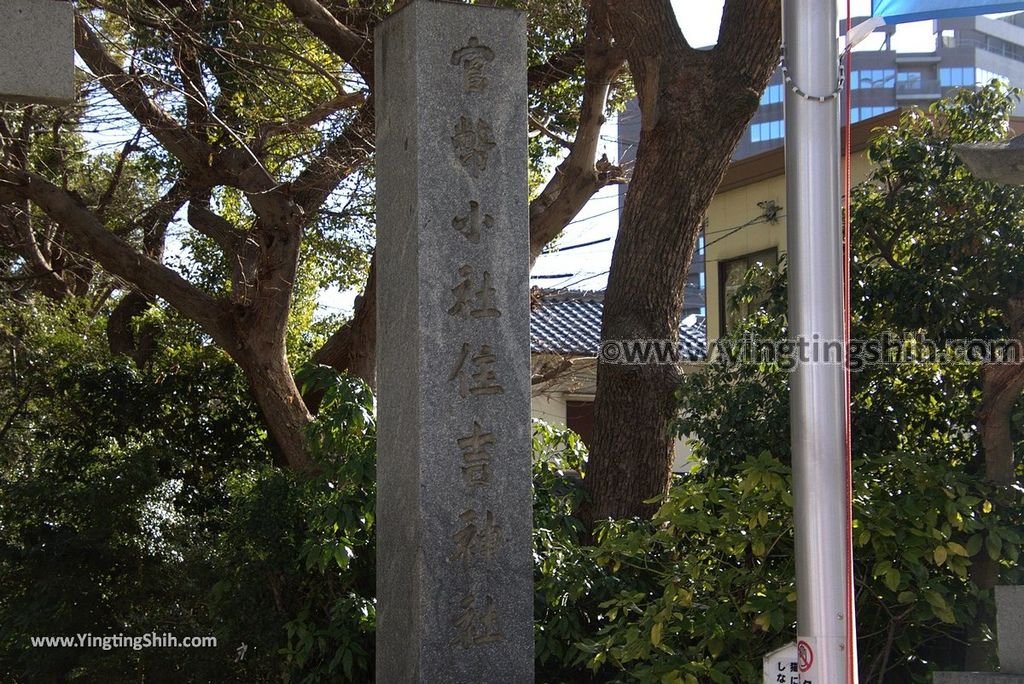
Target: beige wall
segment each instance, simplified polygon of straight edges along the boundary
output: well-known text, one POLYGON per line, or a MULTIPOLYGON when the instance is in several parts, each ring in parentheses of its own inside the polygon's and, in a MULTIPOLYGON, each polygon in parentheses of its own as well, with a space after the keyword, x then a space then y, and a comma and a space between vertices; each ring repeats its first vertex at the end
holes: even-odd
MULTIPOLYGON (((567 400, 593 401, 596 381, 596 359, 577 359, 573 371, 566 373, 554 381, 532 387, 531 417, 554 425, 567 426, 567 400)), ((690 457, 692 451, 688 440, 675 440, 673 466, 673 472, 689 472, 692 468, 690 457)), ((538 373, 546 364, 557 363, 557 357, 545 357, 541 355, 534 355, 533 360, 534 373, 538 373)), ((692 372, 700 366, 689 364, 682 368, 683 372, 692 372)))
POLYGON ((565 397, 562 395, 549 395, 532 396, 531 401, 531 418, 542 420, 553 425, 566 426, 567 406, 565 397))
MULTIPOLYGON (((705 234, 706 308, 708 339, 713 342, 722 334, 720 317, 721 302, 719 266, 723 261, 774 248, 780 257, 786 252, 787 206, 785 175, 781 174, 721 192, 714 199, 709 209, 707 226, 705 234), (760 223, 740 230, 730 235, 730 231, 758 216, 762 211, 758 203, 767 200, 773 201, 782 208, 779 221, 775 224, 760 223)), ((863 151, 853 155, 852 179, 854 184, 866 179, 870 170, 870 165, 863 151)))

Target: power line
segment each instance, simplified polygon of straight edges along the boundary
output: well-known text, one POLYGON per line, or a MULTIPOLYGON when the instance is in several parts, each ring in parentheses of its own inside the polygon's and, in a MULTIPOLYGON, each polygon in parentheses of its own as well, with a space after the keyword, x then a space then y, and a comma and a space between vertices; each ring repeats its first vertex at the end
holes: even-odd
POLYGON ((565 226, 576 224, 587 221, 607 215, 618 211, 618 207, 584 218, 571 221, 565 226))
POLYGON ((565 279, 574 277, 579 274, 553 274, 549 275, 531 275, 529 278, 539 280, 546 280, 565 279))
MULTIPOLYGON (((766 211, 761 214, 740 225, 708 232, 704 235, 725 233, 711 241, 704 244, 701 253, 705 254, 708 248, 746 228, 775 221, 786 216, 783 212, 771 215, 766 211)), ((573 282, 559 286, 558 290, 567 290, 578 284, 609 274, 608 270, 602 272, 583 275, 582 271, 572 274, 534 275, 530 279, 541 280, 552 280, 576 278, 573 282)), ((576 245, 572 245, 543 252, 543 254, 555 253, 583 247, 610 241, 611 237, 576 245)), ((719 259, 705 260, 705 264, 721 261, 719 259)), ((692 288, 700 292, 700 288, 686 284, 686 288, 692 288)), ((603 214, 599 214, 589 218, 595 218, 603 214)), ((617 211, 617 208, 611 211, 617 211)))
POLYGON ((583 243, 562 247, 551 248, 543 251, 542 254, 551 254, 573 250, 602 243, 608 242, 612 239, 609 237, 583 243))

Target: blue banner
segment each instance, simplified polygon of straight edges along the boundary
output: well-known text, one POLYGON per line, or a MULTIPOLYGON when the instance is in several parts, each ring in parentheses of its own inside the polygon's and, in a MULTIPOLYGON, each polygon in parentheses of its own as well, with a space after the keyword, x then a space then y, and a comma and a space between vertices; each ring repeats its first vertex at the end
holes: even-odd
POLYGON ((1008 2, 997 0, 980 1, 976 0, 872 0, 872 16, 884 19, 885 23, 889 24, 954 17, 970 16, 1024 10, 1024 2, 1008 2))

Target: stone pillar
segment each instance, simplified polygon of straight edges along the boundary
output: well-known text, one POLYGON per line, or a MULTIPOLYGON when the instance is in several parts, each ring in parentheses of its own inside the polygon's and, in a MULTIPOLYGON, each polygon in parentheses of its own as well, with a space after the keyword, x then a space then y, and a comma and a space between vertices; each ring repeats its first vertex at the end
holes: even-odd
POLYGON ((73 11, 70 3, 62 0, 1 0, 0 5, 0 101, 49 104, 66 104, 75 100, 73 11))
POLYGON ((389 684, 412 682, 521 683, 533 680, 532 516, 529 365, 526 19, 520 11, 417 0, 384 22, 376 32, 378 347, 379 428, 378 445, 377 682, 389 684))
POLYGON ((1001 671, 1020 674, 1024 679, 1024 586, 995 586, 997 625, 998 656, 1001 671))

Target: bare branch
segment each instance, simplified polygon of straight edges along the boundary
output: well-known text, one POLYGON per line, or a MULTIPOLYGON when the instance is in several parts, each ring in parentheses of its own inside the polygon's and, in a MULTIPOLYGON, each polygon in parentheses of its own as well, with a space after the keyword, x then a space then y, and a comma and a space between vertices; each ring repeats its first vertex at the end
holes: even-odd
POLYGON ((364 103, 365 97, 363 93, 357 92, 342 92, 334 98, 318 105, 302 116, 290 121, 266 123, 261 126, 256 136, 258 146, 272 136, 299 132, 321 122, 333 114, 345 108, 364 103))
POLYGON ((98 200, 95 211, 97 218, 101 221, 104 219, 106 211, 114 196, 123 174, 124 168, 127 162, 129 155, 133 152, 140 151, 139 142, 143 129, 139 128, 135 135, 128 141, 124 145, 119 155, 107 187, 102 196, 98 200))
POLYGON ((365 162, 374 145, 372 141, 374 121, 372 98, 361 109, 338 137, 331 141, 319 156, 310 162, 306 169, 292 184, 292 192, 298 205, 309 215, 318 210, 342 180, 365 162))
POLYGON ((571 358, 565 357, 560 360, 559 363, 543 369, 538 373, 531 377, 531 385, 533 386, 550 382, 556 380, 569 371, 574 367, 574 363, 571 358))
POLYGON ((572 150, 572 142, 568 140, 564 137, 554 132, 542 121, 535 117, 531 114, 529 117, 530 122, 535 128, 537 130, 544 134, 555 143, 563 147, 572 150))

